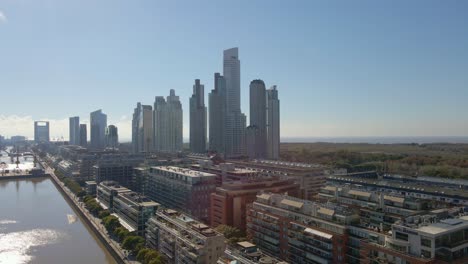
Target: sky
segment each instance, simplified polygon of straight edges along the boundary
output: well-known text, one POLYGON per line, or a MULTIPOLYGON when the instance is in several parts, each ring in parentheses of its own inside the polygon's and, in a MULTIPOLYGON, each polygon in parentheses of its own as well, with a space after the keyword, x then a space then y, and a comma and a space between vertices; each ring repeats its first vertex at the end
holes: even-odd
POLYGON ((131 117, 137 102, 153 105, 155 96, 167 96, 172 88, 181 98, 184 111, 184 137, 188 137, 189 101, 194 80, 198 78, 205 86, 205 97, 213 88, 213 74, 222 71, 222 54, 224 49, 238 47, 241 64, 241 96, 243 113, 249 114, 248 87, 252 79, 263 79, 268 87, 277 84, 281 103, 281 137, 431 136, 468 136, 468 1, 370 1, 251 0, 229 1, 88 0, 0 0, 0 135, 19 135, 33 136, 33 120, 51 120, 51 137, 68 137, 68 116, 80 116, 83 123, 89 122, 89 113, 100 108, 108 115, 109 124, 117 124, 121 140, 131 139, 131 117))

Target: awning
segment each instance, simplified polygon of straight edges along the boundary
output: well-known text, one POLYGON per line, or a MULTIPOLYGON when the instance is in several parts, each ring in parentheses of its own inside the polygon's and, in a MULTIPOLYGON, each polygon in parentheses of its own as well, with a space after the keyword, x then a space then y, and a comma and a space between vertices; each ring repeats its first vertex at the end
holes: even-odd
POLYGON ((314 229, 308 228, 307 227, 304 231, 307 233, 308 233, 318 236, 328 239, 330 239, 334 236, 314 229))
POLYGON ((283 204, 297 208, 302 208, 303 204, 302 202, 292 201, 294 200, 283 199, 281 202, 281 204, 283 204))

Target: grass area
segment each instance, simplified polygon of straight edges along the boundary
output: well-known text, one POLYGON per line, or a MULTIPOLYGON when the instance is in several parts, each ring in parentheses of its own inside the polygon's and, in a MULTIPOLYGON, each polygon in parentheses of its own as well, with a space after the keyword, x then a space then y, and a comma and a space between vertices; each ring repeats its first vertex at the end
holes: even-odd
POLYGON ((468 179, 468 144, 446 144, 442 143, 434 144, 385 144, 343 143, 283 143, 281 146, 281 159, 289 161, 326 164, 327 165, 346 168, 350 171, 376 170, 408 175, 416 175, 435 176, 449 178, 459 178, 468 179))

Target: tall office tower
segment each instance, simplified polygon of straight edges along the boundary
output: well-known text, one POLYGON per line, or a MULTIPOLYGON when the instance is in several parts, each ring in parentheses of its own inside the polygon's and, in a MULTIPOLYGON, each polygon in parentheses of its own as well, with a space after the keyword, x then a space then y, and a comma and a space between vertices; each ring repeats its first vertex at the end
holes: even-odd
POLYGON ((171 88, 170 94, 167 98, 167 102, 162 96, 157 96, 155 99, 153 116, 154 120, 153 124, 154 128, 154 147, 155 151, 166 152, 177 152, 182 150, 183 144, 183 127, 182 106, 180 102, 179 97, 175 95, 175 91, 171 88))
POLYGON ((39 143, 40 142, 48 142, 50 141, 50 137, 49 122, 47 121, 35 121, 34 124, 34 138, 35 142, 39 143))
POLYGON ((79 145, 80 139, 80 132, 79 117, 77 116, 75 117, 70 117, 69 120, 69 145, 79 145))
POLYGON ((119 147, 118 146, 119 143, 118 138, 118 131, 117 127, 113 125, 109 125, 106 129, 105 133, 106 139, 106 147, 113 148, 119 147))
POLYGON ((137 153, 139 152, 138 135, 138 126, 140 114, 141 107, 141 103, 139 101, 136 108, 134 108, 134 111, 132 119, 132 153, 137 153))
POLYGON ((261 80, 253 80, 250 84, 250 127, 257 127, 257 132, 255 135, 256 137, 254 146, 248 146, 255 148, 255 158, 265 158, 267 150, 267 137, 266 106, 266 90, 264 82, 261 80))
POLYGON ((214 78, 214 88, 209 95, 209 150, 224 154, 225 152, 225 147, 226 105, 226 81, 224 77, 219 74, 221 73, 215 73, 214 78))
POLYGON ((85 124, 80 124, 80 138, 79 145, 83 147, 87 147, 87 125, 85 124))
POLYGON ((224 51, 223 62, 223 72, 226 83, 226 115, 225 152, 227 157, 238 157, 245 154, 244 133, 245 133, 246 119, 245 115, 241 112, 240 103, 240 62, 238 58, 238 48, 232 48, 224 51))
POLYGON ((154 134, 153 129, 153 115, 152 106, 148 105, 143 105, 140 103, 138 103, 133 115, 132 126, 132 138, 133 152, 136 153, 144 152, 148 152, 152 151, 153 147, 153 138, 154 134))
POLYGON ((193 93, 190 99, 190 150, 195 153, 206 153, 207 124, 207 110, 204 101, 204 85, 201 84, 199 79, 196 79, 193 88, 193 93))
POLYGON ((280 102, 278 98, 278 93, 276 84, 267 90, 267 155, 266 155, 268 159, 276 160, 279 159, 280 149, 280 102))
POLYGON ((104 148, 105 144, 105 130, 107 126, 107 115, 103 114, 101 109, 90 113, 90 123, 91 127, 90 131, 90 147, 93 149, 100 149, 104 148))

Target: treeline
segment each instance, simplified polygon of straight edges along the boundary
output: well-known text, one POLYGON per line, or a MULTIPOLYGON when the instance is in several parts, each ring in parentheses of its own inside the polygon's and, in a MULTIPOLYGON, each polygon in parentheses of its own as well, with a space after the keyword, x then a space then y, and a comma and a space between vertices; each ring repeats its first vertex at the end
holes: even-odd
MULTIPOLYGON (((406 153, 391 153, 392 146, 388 145, 389 152, 374 152, 370 151, 362 152, 343 149, 327 151, 315 151, 310 147, 295 148, 287 149, 281 152, 281 159, 294 162, 317 163, 327 165, 338 168, 345 168, 350 172, 355 172, 373 170, 384 172, 414 176, 431 176, 438 177, 468 179, 468 155, 464 147, 456 148, 450 145, 444 148, 445 145, 428 145, 414 146, 418 151, 413 150, 406 153)), ((380 149, 386 146, 379 146, 380 149)))

